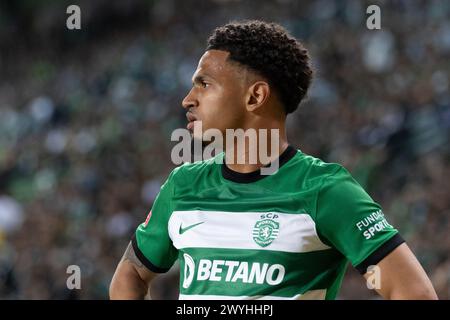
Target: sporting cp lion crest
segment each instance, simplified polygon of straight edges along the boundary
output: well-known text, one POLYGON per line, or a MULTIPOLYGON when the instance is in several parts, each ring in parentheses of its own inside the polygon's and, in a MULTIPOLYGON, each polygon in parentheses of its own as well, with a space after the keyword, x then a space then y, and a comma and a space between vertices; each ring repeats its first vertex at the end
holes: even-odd
POLYGON ((253 238, 256 243, 261 247, 265 247, 271 244, 275 240, 278 235, 279 231, 279 223, 273 219, 278 218, 278 215, 269 213, 261 216, 261 220, 257 221, 253 229, 253 238))

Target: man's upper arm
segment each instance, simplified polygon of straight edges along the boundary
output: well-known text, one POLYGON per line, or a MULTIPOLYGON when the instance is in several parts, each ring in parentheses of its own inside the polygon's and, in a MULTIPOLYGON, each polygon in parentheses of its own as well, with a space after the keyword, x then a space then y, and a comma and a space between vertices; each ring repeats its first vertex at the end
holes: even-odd
POLYGON ((147 269, 141 262, 136 255, 132 246, 131 241, 117 267, 110 284, 109 293, 110 299, 145 299, 146 297, 150 298, 149 291, 150 284, 156 274, 147 269))
MULTIPOLYGON (((386 299, 438 299, 435 291, 429 279, 421 265, 405 242, 403 243, 386 256, 379 262, 375 265, 379 268, 380 284, 379 288, 375 288, 380 295, 386 299)), ((366 273, 364 276, 368 279, 373 273, 366 273)))
POLYGON ((137 256, 135 250, 134 250, 131 242, 130 242, 119 264, 119 268, 134 269, 142 280, 146 283, 149 284, 153 278, 154 278, 159 274, 153 272, 143 265, 143 264, 137 256))
POLYGON ((172 267, 178 256, 178 250, 174 247, 169 234, 168 226, 170 217, 173 211, 174 200, 173 195, 174 189, 172 180, 175 170, 174 170, 162 187, 154 202, 151 210, 145 222, 139 225, 131 240, 133 249, 136 257, 145 267, 155 273, 162 273, 166 272, 172 267))

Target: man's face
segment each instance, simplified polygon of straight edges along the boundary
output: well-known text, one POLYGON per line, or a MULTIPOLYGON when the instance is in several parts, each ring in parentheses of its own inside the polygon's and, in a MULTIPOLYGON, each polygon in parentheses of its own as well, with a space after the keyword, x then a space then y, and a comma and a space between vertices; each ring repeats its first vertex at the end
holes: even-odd
POLYGON ((245 119, 245 94, 246 88, 243 74, 245 71, 236 64, 227 61, 228 52, 219 50, 208 50, 201 58, 192 79, 193 81, 193 86, 189 93, 183 100, 182 105, 187 111, 187 117, 189 122, 187 126, 188 130, 193 130, 194 122, 198 121, 202 121, 202 128, 203 132, 211 128, 215 128, 221 131, 224 136, 226 129, 230 129, 241 128, 245 119))

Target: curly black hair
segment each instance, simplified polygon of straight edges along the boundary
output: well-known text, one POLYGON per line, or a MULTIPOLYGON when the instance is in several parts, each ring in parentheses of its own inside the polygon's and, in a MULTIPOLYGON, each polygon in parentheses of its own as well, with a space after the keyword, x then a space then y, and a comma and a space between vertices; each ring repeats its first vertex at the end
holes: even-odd
POLYGON ((275 23, 269 23, 257 20, 240 22, 232 22, 215 29, 207 42, 207 50, 215 49, 230 52, 229 59, 239 63, 249 68, 265 77, 278 94, 287 114, 296 110, 299 104, 306 94, 312 80, 313 73, 310 63, 308 52, 301 43, 292 36, 281 26, 275 23))

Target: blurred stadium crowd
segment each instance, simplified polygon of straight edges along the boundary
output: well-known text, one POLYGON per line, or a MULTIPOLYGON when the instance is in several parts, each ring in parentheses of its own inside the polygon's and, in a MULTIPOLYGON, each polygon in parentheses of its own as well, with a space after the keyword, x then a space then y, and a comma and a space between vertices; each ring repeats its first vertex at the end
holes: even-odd
MULTIPOLYGON (((303 151, 329 162, 341 162, 382 206, 390 223, 397 227, 424 266, 441 298, 450 298, 450 177, 449 154, 450 106, 450 2, 409 0, 373 1, 381 6, 382 30, 370 31, 365 26, 367 3, 358 0, 340 1, 323 0, 311 1, 134 1, 1 1, 0 14, 0 299, 103 299, 108 297, 109 282, 136 226, 144 220, 161 185, 174 166, 170 159, 170 134, 174 129, 186 126, 181 100, 190 88, 191 77, 210 31, 216 26, 234 19, 259 18, 281 23, 305 43, 312 56, 316 75, 308 100, 288 119, 290 142, 303 151), (79 3, 82 14, 82 30, 70 31, 65 28, 66 6, 79 3), (67 290, 67 265, 78 265, 81 269, 81 290, 67 290)), ((350 268, 339 298, 354 299, 375 297, 358 274, 350 268)), ((157 280, 152 291, 153 298, 176 298, 178 287, 177 266, 157 280)))

